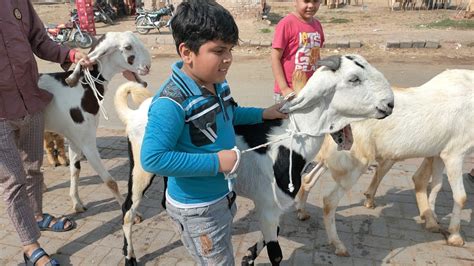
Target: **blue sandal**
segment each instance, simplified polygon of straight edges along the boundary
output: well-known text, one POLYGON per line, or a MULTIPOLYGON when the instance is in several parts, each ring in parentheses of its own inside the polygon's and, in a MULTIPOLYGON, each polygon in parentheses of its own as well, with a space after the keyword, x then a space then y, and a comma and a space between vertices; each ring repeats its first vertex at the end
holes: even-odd
POLYGON ((56 222, 50 227, 51 222, 52 222, 55 217, 47 213, 43 213, 43 220, 37 222, 38 225, 41 231, 65 232, 74 229, 76 226, 76 224, 71 218, 67 217, 63 217, 57 218, 56 222), (66 228, 65 229, 65 224, 70 221, 70 226, 66 228))
MULTIPOLYGON (((26 266, 34 266, 39 259, 45 256, 50 256, 41 248, 37 248, 39 249, 34 250, 32 254, 28 259, 28 256, 24 253, 23 255, 26 266)), ((56 259, 52 258, 50 258, 49 262, 44 265, 47 266, 58 266, 60 265, 58 261, 56 259)))

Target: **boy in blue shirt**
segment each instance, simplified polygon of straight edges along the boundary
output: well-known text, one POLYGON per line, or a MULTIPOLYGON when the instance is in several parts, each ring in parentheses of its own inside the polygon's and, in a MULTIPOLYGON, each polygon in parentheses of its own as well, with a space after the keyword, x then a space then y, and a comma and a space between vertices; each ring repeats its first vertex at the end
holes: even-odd
POLYGON ((286 118, 286 115, 278 111, 280 105, 275 105, 267 109, 239 107, 231 97, 230 90, 225 78, 232 62, 232 49, 238 42, 238 29, 233 18, 228 11, 214 1, 192 0, 180 3, 171 22, 172 34, 181 60, 172 66, 172 74, 161 87, 151 104, 141 152, 141 162, 145 171, 168 177, 168 186, 166 192, 166 210, 179 229, 183 244, 199 265, 235 265, 231 240, 231 227, 233 218, 236 212, 235 195, 230 189, 224 175, 232 170, 237 162, 237 153, 231 149, 235 146, 235 136, 233 125, 261 123, 263 119, 286 118))

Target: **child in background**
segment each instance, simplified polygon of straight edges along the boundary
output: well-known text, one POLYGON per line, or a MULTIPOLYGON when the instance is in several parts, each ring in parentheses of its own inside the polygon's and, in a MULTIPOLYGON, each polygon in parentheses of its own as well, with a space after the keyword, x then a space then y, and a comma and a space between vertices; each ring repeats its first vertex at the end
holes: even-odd
POLYGON ((236 145, 233 125, 261 123, 263 119, 287 118, 285 114, 279 112, 280 104, 266 109, 239 107, 232 98, 229 87, 225 79, 232 62, 232 49, 238 42, 238 28, 233 18, 228 11, 214 1, 200 0, 184 1, 179 5, 171 22, 171 29, 178 53, 182 60, 172 65, 172 74, 159 90, 150 107, 141 153, 141 162, 145 171, 168 177, 168 186, 166 192, 166 209, 178 229, 185 247, 199 265, 234 265, 234 259, 231 238, 231 227, 233 218, 236 212, 235 193, 231 191, 224 174, 231 172, 236 167, 237 155, 232 148, 236 145))
POLYGON ((323 45, 324 41, 324 33, 320 22, 314 17, 320 6, 320 0, 294 0, 295 10, 284 18, 277 24, 272 44, 272 48, 271 58, 273 74, 275 78, 274 92, 275 102, 279 102, 282 98, 295 90, 295 85, 305 84, 307 80, 313 74, 316 69, 316 63, 320 56, 320 49, 323 45), (292 79, 297 80, 299 84, 293 84, 292 79))

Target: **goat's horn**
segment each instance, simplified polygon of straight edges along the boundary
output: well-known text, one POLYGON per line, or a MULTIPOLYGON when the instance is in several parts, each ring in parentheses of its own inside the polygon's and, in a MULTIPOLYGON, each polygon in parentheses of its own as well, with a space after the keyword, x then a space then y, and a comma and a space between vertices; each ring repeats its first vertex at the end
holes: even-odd
POLYGON ((66 83, 71 87, 72 87, 76 86, 79 80, 80 76, 80 71, 81 65, 78 63, 77 63, 73 71, 65 80, 66 83))
POLYGON ((325 66, 329 68, 333 71, 335 71, 339 69, 341 64, 341 56, 337 55, 333 55, 328 57, 327 57, 318 61, 317 64, 317 66, 325 66))

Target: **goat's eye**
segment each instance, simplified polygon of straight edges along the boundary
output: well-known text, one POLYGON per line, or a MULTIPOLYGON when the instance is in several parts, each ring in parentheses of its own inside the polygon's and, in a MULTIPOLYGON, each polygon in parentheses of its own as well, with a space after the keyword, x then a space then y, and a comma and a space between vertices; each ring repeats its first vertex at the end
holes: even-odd
POLYGON ((132 46, 130 45, 128 45, 124 47, 126 48, 124 49, 128 50, 132 50, 132 46))
POLYGON ((354 77, 353 77, 348 81, 355 84, 360 84, 361 82, 361 80, 356 76, 354 77))

